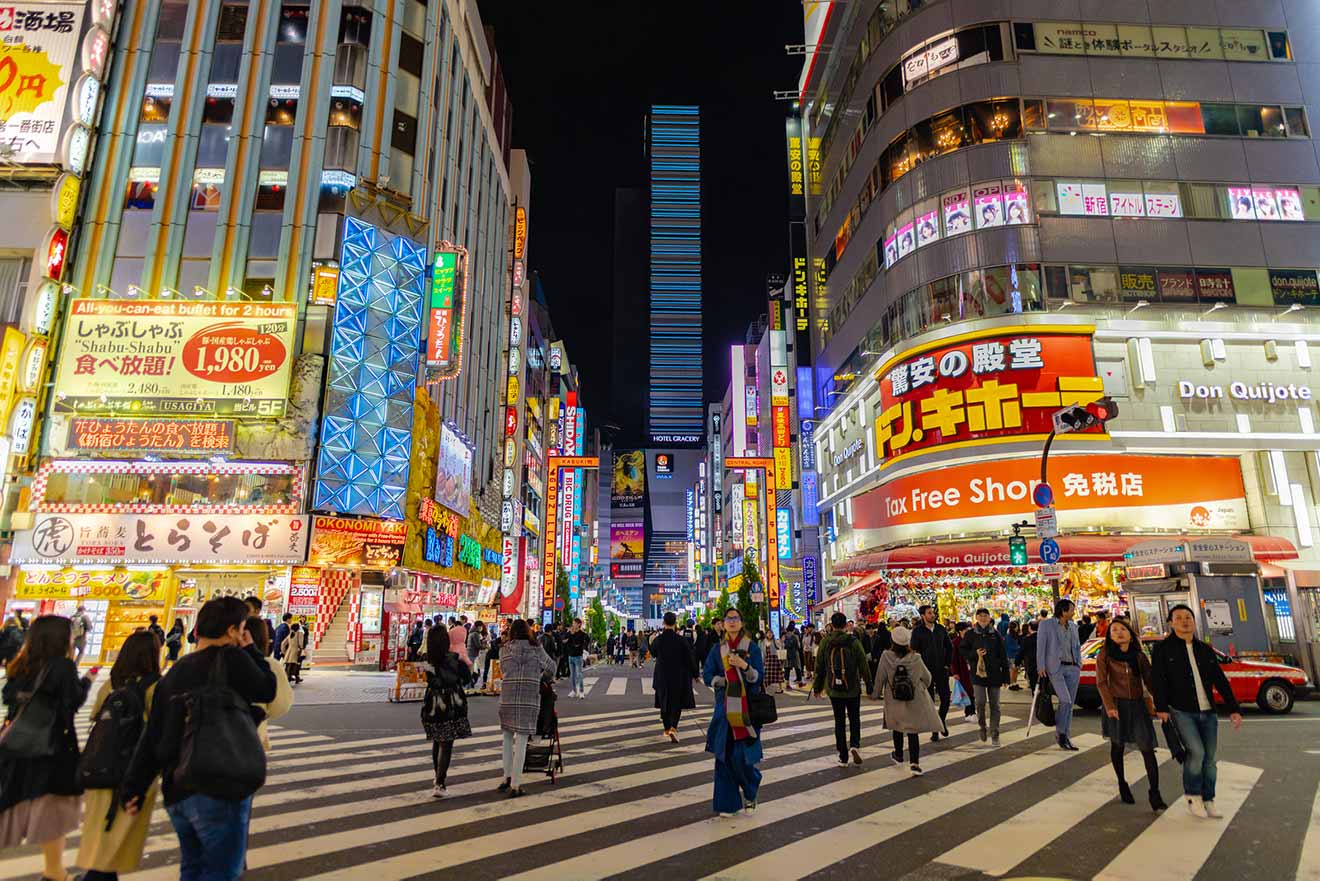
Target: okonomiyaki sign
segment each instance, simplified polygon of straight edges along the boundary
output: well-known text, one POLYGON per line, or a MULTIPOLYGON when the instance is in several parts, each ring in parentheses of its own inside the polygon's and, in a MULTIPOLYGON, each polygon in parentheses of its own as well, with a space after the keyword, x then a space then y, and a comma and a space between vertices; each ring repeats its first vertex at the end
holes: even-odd
POLYGON ((882 396, 875 426, 875 448, 882 468, 902 458, 935 449, 980 444, 999 438, 1022 441, 1043 439, 1051 430, 1053 412, 1064 406, 1091 403, 1103 395, 1102 381, 1096 374, 1091 339, 1094 327, 1066 325, 1028 325, 985 329, 922 345, 887 360, 876 374, 882 396))

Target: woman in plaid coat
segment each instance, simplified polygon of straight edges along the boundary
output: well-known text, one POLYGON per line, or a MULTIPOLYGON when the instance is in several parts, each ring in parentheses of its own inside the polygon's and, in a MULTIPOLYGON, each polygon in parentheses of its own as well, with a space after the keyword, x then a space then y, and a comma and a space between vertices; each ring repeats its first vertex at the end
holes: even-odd
POLYGON ((536 731, 540 707, 540 683, 543 676, 554 674, 556 663, 533 639, 529 625, 525 620, 516 619, 511 627, 509 639, 500 649, 500 662, 502 673, 499 712, 500 726, 503 733, 503 762, 504 780, 498 788, 513 797, 522 796, 521 777, 529 737, 536 731))

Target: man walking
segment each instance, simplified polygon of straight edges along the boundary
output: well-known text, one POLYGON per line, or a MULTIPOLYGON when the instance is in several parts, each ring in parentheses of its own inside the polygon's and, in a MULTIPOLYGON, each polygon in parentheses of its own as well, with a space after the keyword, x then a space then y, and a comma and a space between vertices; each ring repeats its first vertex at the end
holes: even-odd
MULTIPOLYGON (((943 736, 948 737, 946 721, 951 698, 950 683, 950 666, 953 656, 951 640, 947 630, 936 621, 936 609, 930 605, 923 605, 918 609, 920 618, 912 634, 910 648, 921 656, 932 677, 931 693, 932 699, 938 694, 939 702, 938 713, 944 729, 943 736)), ((931 742, 937 742, 942 734, 932 734, 931 742)))
POLYGON ((823 638, 818 649, 818 660, 811 693, 818 698, 828 692, 834 716, 836 744, 840 765, 863 764, 860 749, 860 699, 863 683, 869 694, 872 678, 866 653, 859 638, 847 630, 848 620, 842 612, 835 612, 831 618, 832 631, 823 638), (848 735, 845 740, 845 722, 848 727, 848 735))
MULTIPOLYGON (((465 645, 465 650, 469 659, 472 672, 471 686, 475 688, 481 679, 481 666, 479 662, 483 651, 488 647, 489 637, 486 625, 478 620, 466 634, 465 645)), ((455 635, 460 637, 464 636, 463 632, 456 630, 455 635)))
POLYGON ((1217 690, 1228 709, 1234 730, 1241 728, 1242 718, 1230 684, 1211 647, 1196 638, 1195 615, 1189 606, 1179 603, 1170 609, 1169 618, 1172 633, 1153 647, 1152 654, 1152 674, 1153 694, 1157 715, 1163 721, 1171 720, 1178 731, 1187 753, 1183 766, 1184 797, 1189 812, 1196 817, 1217 819, 1223 817, 1214 806, 1217 773, 1217 745, 1218 721, 1213 702, 1213 692, 1217 690))
POLYGON ((988 737, 993 746, 1000 746, 1001 688, 1008 680, 1008 664, 1005 643, 996 626, 988 609, 982 608, 975 613, 975 626, 963 634, 960 647, 962 657, 970 668, 981 741, 986 742, 988 737), (989 725, 987 733, 987 702, 989 706, 989 725))
POLYGON ((273 655, 277 661, 282 658, 282 646, 283 642, 287 637, 291 629, 291 623, 294 616, 290 613, 284 613, 280 625, 276 627, 275 636, 275 641, 272 643, 273 655))
POLYGON ((790 622, 787 626, 784 638, 784 645, 786 652, 787 671, 786 680, 789 673, 795 674, 796 687, 801 687, 803 683, 804 673, 802 655, 802 639, 794 623, 790 622))
POLYGON ((1073 620, 1076 610, 1072 600, 1062 598, 1055 603, 1054 616, 1040 623, 1037 636, 1037 665, 1040 678, 1048 678, 1059 700, 1056 722, 1057 741, 1061 749, 1073 751, 1078 750, 1070 741, 1070 726, 1080 678, 1080 642, 1077 624, 1073 620))
POLYGON ((75 613, 71 620, 74 647, 75 651, 75 663, 80 663, 85 651, 87 636, 93 629, 93 625, 83 605, 79 605, 76 609, 75 613))
POLYGON ((585 683, 583 669, 583 658, 588 642, 588 636, 583 629, 583 622, 581 618, 574 618, 571 631, 563 640, 563 649, 566 657, 570 675, 570 696, 575 696, 581 699, 585 699, 585 683))
POLYGON ((676 632, 676 615, 673 611, 665 613, 663 620, 664 628, 649 644, 655 659, 655 668, 653 674, 654 706, 660 710, 665 737, 673 742, 678 743, 678 731, 682 710, 696 708, 692 681, 700 675, 700 668, 686 640, 676 632))
POLYGON ((814 679, 815 671, 815 658, 818 635, 813 625, 809 623, 803 627, 802 635, 803 657, 807 676, 814 679))

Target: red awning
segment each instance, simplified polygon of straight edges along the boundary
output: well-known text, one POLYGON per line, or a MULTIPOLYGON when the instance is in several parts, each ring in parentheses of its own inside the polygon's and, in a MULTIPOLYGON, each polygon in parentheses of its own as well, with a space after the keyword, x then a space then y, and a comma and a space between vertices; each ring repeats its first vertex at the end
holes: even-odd
MULTIPOLYGON (((836 574, 858 574, 888 569, 911 568, 957 568, 1010 565, 1006 538, 971 542, 916 545, 863 554, 833 568, 836 574)), ((1062 535, 1057 538, 1061 553, 1060 562, 1122 561, 1125 550, 1136 544, 1156 538, 1179 538, 1175 536, 1120 536, 1062 535)), ((1249 543, 1257 560, 1293 559, 1299 555, 1289 540, 1273 536, 1239 535, 1231 537, 1249 543)), ((1039 540, 1027 539, 1029 562, 1040 565, 1039 540)))
POLYGON ((866 575, 858 581, 835 594, 825 598, 822 602, 833 602, 859 593, 874 587, 884 580, 884 573, 874 572, 866 575))

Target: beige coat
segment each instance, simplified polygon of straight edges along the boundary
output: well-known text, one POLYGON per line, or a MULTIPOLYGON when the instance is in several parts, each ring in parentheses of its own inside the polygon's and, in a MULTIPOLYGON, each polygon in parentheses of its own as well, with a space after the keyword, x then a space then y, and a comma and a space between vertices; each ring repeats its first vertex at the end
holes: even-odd
MULTIPOLYGON (((75 864, 84 869, 93 869, 105 872, 130 873, 138 869, 159 789, 158 780, 148 790, 139 811, 131 816, 120 808, 116 810, 111 828, 107 831, 105 827, 105 819, 111 803, 112 791, 108 789, 88 789, 84 796, 84 817, 79 851, 75 864)), ((92 709, 93 719, 113 689, 107 676, 96 695, 92 709)), ((145 693, 147 713, 149 713, 155 689, 153 684, 145 693)))
POLYGON ((275 676, 276 682, 276 694, 274 700, 268 704, 256 704, 265 711, 266 717, 258 726, 258 733, 264 749, 269 755, 270 745, 268 733, 268 722, 284 715, 290 710, 294 702, 294 693, 284 669, 282 662, 268 655, 265 659, 275 676))
POLYGON ((942 733, 944 728, 929 692, 932 678, 919 653, 910 650, 901 658, 891 649, 885 651, 880 658, 872 694, 876 699, 884 699, 883 727, 892 731, 908 733, 942 733), (893 698, 892 691, 895 672, 900 666, 905 667, 914 689, 914 698, 909 701, 900 701, 893 698))

